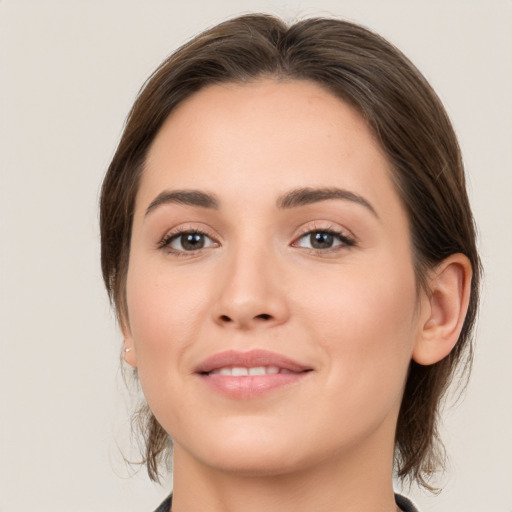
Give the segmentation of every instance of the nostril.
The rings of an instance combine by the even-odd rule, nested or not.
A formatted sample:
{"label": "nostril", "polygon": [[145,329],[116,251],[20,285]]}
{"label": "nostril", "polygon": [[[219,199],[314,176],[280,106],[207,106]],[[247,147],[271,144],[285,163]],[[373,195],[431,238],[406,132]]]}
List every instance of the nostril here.
{"label": "nostril", "polygon": [[[245,325],[246,321],[250,321],[250,317],[244,320],[243,318],[237,319],[236,314],[233,318],[227,315],[223,314],[218,317],[218,318],[221,323],[226,324],[235,322],[236,323],[240,323],[240,325]],[[274,317],[270,314],[263,313],[252,317],[253,321],[263,321],[265,322],[270,320]]]}

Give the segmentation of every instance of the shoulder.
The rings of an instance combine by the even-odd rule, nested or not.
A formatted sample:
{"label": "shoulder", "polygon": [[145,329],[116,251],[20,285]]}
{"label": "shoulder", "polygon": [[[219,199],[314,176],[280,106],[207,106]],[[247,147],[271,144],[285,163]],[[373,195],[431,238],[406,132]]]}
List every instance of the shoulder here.
{"label": "shoulder", "polygon": [[419,512],[412,502],[407,498],[399,494],[395,494],[395,500],[398,507],[404,512]]}
{"label": "shoulder", "polygon": [[172,494],[166,498],[154,512],[169,512],[171,507],[172,501]]}

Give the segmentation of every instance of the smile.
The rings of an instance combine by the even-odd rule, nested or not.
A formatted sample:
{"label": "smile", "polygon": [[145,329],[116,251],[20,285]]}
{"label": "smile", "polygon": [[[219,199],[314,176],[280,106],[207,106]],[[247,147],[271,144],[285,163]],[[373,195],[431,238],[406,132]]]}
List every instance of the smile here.
{"label": "smile", "polygon": [[253,350],[248,352],[230,351],[222,352],[206,359],[194,371],[208,387],[215,392],[234,399],[245,399],[254,398],[278,389],[298,382],[311,373],[313,369],[285,356],[271,352],[260,350]]}
{"label": "smile", "polygon": [[216,369],[208,373],[210,375],[220,375],[240,377],[246,376],[250,376],[273,375],[281,373],[281,374],[286,373],[290,374],[295,372],[293,372],[284,368],[280,368],[276,366],[257,366],[248,368],[244,367],[225,367],[218,369]]}

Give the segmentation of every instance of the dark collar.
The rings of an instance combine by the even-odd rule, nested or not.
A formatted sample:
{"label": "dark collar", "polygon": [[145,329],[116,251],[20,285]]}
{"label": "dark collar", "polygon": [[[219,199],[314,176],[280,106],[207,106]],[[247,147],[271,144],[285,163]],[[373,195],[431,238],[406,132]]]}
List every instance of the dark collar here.
{"label": "dark collar", "polygon": [[[398,507],[404,512],[418,512],[412,502],[407,498],[399,494],[395,494],[395,500]],[[171,507],[172,501],[172,494],[166,498],[154,512],[169,512]]]}

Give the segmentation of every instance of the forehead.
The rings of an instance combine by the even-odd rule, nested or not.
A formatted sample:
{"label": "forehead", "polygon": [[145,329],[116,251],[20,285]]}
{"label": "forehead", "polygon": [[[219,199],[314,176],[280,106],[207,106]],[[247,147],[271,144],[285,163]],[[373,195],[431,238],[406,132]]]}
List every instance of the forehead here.
{"label": "forehead", "polygon": [[362,116],[353,108],[317,84],[306,81],[278,81],[269,79],[245,84],[224,84],[208,86],[181,103],[167,119],[150,147],[137,200],[138,206],[147,205],[164,189],[205,189],[235,200],[245,196],[247,201],[268,196],[270,200],[292,188],[338,186],[366,196],[394,201],[398,200],[390,179],[391,170],[386,157]]}

